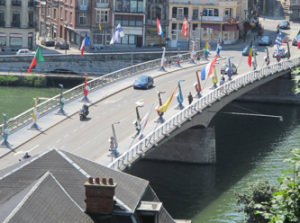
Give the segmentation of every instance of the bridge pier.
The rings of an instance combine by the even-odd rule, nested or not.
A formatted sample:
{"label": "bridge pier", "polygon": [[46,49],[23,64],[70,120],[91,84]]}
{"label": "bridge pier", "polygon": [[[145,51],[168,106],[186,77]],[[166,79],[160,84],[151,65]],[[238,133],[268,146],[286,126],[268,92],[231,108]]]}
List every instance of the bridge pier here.
{"label": "bridge pier", "polygon": [[187,163],[208,164],[216,163],[216,153],[215,130],[212,128],[205,128],[201,126],[195,126],[180,133],[162,144],[157,148],[146,156],[145,159],[152,160],[162,161],[179,162]]}

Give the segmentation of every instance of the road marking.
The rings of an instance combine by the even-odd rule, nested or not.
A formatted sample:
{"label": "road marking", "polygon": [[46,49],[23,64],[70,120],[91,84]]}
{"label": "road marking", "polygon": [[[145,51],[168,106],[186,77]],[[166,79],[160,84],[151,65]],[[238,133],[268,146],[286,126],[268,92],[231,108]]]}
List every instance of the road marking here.
{"label": "road marking", "polygon": [[98,119],[100,117],[98,116],[95,118]]}
{"label": "road marking", "polygon": [[115,103],[123,99],[123,97],[120,98],[114,101],[107,101],[103,104],[114,103]]}
{"label": "road marking", "polygon": [[19,154],[28,152],[28,153],[33,150],[37,148],[38,147],[40,146],[38,145],[35,146],[29,150],[25,151],[22,150],[15,153],[14,156],[18,155]]}
{"label": "road marking", "polygon": [[74,130],[72,131],[75,132],[78,130],[76,129]]}
{"label": "road marking", "polygon": [[83,127],[86,125],[84,124],[82,125],[80,126]]}
{"label": "road marking", "polygon": [[75,150],[71,151],[72,153],[80,149],[82,147],[77,147]]}
{"label": "road marking", "polygon": [[57,143],[61,141],[61,140],[60,139],[55,142]]}
{"label": "road marking", "polygon": [[65,135],[64,138],[66,138],[70,135]]}
{"label": "road marking", "polygon": [[136,105],[143,105],[144,104],[143,100],[145,99],[143,98],[135,102]]}

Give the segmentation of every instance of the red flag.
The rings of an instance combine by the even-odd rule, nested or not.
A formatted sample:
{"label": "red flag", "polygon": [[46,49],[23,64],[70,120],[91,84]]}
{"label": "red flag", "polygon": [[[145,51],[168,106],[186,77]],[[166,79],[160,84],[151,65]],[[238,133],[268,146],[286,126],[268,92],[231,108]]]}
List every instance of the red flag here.
{"label": "red flag", "polygon": [[89,74],[85,73],[85,77],[84,90],[84,94],[87,98],[88,92],[89,91],[85,88],[87,87],[88,75]]}
{"label": "red flag", "polygon": [[184,18],[182,27],[181,34],[182,34],[187,37],[188,37],[188,34],[189,26],[188,22],[184,16]]}

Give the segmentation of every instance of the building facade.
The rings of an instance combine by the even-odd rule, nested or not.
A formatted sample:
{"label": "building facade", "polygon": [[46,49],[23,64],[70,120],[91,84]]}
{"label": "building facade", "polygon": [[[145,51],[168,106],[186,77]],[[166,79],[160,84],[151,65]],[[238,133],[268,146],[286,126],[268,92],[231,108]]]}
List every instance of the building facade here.
{"label": "building facade", "polygon": [[299,21],[300,19],[300,0],[290,0],[290,20],[293,21]]}
{"label": "building facade", "polygon": [[32,0],[0,0],[0,42],[4,48],[9,49],[32,48],[34,47],[35,21],[34,11],[35,9],[35,2]]}
{"label": "building facade", "polygon": [[246,13],[244,10],[248,9],[246,1],[238,0],[227,1],[225,0],[190,0],[192,1],[184,0],[170,0],[169,8],[170,22],[169,20],[168,34],[171,40],[171,46],[176,47],[180,42],[181,46],[187,44],[187,38],[181,34],[181,32],[184,16],[188,20],[190,27],[190,33],[191,39],[199,40],[199,38],[204,45],[205,40],[209,38],[210,44],[216,44],[219,40],[225,44],[232,44],[238,41],[239,37],[243,34],[245,18]]}

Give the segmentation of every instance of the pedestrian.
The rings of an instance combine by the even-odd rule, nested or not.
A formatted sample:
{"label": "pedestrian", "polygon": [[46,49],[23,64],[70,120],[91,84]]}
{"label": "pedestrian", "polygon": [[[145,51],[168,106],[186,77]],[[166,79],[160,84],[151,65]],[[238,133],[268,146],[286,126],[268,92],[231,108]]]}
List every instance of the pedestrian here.
{"label": "pedestrian", "polygon": [[169,69],[171,66],[172,62],[172,58],[173,57],[169,56],[169,62],[168,60],[169,64]]}
{"label": "pedestrian", "polygon": [[188,99],[189,104],[190,106],[193,100],[193,97],[191,93],[192,92],[189,92]]}
{"label": "pedestrian", "polygon": [[223,85],[225,82],[225,78],[223,74],[220,80],[220,85]]}
{"label": "pedestrian", "polygon": [[197,63],[200,63],[200,53],[198,53],[197,56]]}

